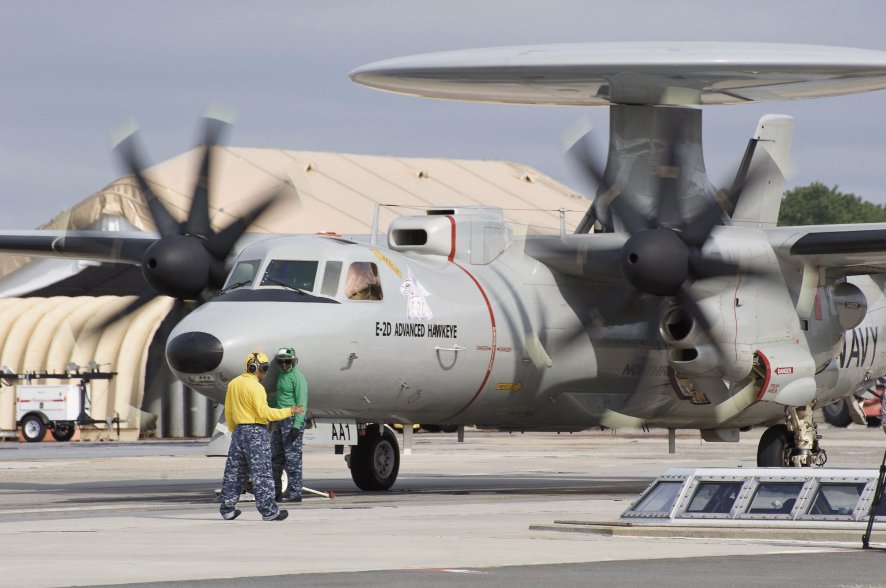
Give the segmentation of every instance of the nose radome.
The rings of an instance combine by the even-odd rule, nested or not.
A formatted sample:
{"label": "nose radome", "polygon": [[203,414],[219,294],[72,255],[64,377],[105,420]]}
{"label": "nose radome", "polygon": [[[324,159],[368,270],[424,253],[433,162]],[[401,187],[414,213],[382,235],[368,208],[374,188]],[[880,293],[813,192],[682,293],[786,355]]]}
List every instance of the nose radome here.
{"label": "nose radome", "polygon": [[196,331],[180,334],[167,342],[166,351],[168,361],[171,367],[180,372],[190,374],[198,374],[208,372],[218,367],[221,363],[224,351],[221,341],[214,336],[208,333]]}

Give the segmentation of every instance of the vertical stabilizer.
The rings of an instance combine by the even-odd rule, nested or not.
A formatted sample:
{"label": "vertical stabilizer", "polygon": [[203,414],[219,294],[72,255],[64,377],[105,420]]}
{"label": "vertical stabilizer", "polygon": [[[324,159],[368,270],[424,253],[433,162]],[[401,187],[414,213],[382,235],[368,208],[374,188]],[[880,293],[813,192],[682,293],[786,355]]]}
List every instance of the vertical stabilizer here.
{"label": "vertical stabilizer", "polygon": [[792,116],[771,114],[762,117],[758,124],[754,137],[758,141],[750,166],[747,182],[743,188],[732,218],[733,225],[752,228],[775,227],[777,223],[784,187],[785,177],[790,167],[790,152],[795,122]]}

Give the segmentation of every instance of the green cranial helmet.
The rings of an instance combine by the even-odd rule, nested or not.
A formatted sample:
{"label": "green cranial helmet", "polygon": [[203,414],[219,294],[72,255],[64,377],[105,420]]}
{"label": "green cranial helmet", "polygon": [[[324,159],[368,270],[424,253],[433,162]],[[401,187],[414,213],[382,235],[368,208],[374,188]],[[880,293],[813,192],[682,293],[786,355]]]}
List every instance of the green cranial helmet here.
{"label": "green cranial helmet", "polygon": [[298,359],[294,349],[290,347],[281,347],[276,351],[275,359],[279,362],[288,360],[295,364],[298,362]]}

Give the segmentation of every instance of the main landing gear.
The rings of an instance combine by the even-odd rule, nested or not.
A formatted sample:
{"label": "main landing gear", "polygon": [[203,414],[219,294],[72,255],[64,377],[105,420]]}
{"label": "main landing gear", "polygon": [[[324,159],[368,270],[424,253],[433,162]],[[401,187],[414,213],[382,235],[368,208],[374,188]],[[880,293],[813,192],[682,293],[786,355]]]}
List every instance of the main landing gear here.
{"label": "main landing gear", "polygon": [[358,437],[358,444],[352,448],[347,460],[354,483],[363,491],[382,491],[390,489],[395,482],[398,474],[400,461],[399,447],[396,435],[390,427],[370,424],[360,431]]}
{"label": "main landing gear", "polygon": [[802,407],[786,407],[785,412],[785,423],[772,426],[765,431],[758,444],[757,463],[758,467],[796,467],[823,466],[827,460],[826,452],[820,447],[818,442],[820,438],[812,417],[813,412],[810,406]]}

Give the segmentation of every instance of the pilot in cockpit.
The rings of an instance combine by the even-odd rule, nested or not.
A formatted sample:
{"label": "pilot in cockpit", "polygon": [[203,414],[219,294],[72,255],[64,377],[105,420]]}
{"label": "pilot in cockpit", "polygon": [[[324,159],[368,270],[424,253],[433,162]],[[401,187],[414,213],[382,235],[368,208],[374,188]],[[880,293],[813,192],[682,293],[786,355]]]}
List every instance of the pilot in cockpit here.
{"label": "pilot in cockpit", "polygon": [[376,264],[369,262],[355,262],[350,265],[345,285],[345,295],[352,300],[382,300],[382,290]]}

